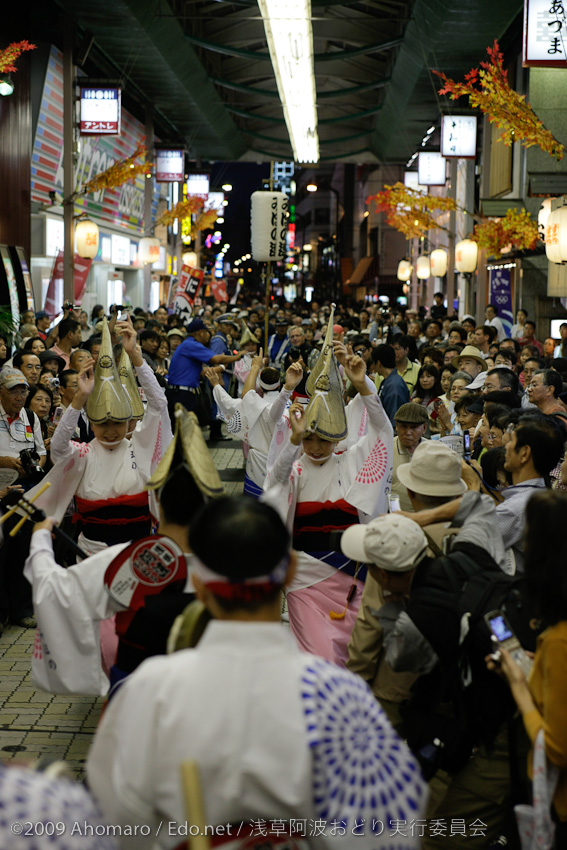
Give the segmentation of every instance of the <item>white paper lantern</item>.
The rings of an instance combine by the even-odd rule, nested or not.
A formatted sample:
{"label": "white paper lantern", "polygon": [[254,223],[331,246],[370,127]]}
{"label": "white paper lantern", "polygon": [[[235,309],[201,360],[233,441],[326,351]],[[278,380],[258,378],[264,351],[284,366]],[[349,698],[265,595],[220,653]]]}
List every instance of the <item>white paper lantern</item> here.
{"label": "white paper lantern", "polygon": [[466,239],[457,243],[455,247],[455,266],[457,270],[462,273],[470,273],[474,272],[477,266],[478,256],[478,244],[472,240]]}
{"label": "white paper lantern", "polygon": [[548,217],[545,230],[545,246],[547,258],[552,262],[557,263],[567,262],[567,206],[563,206],[551,212]]}
{"label": "white paper lantern", "polygon": [[197,268],[198,260],[197,254],[193,251],[189,251],[182,254],[182,260],[183,264],[188,266],[192,268]]}
{"label": "white paper lantern", "polygon": [[94,259],[98,253],[99,239],[99,229],[96,223],[88,219],[81,219],[77,222],[75,230],[76,252],[80,257],[85,258]]}
{"label": "white paper lantern", "polygon": [[443,277],[447,274],[448,260],[447,252],[443,249],[437,249],[432,251],[430,257],[430,261],[431,275],[435,277]]}
{"label": "white paper lantern", "polygon": [[418,279],[427,280],[430,276],[431,271],[429,257],[425,255],[422,255],[417,258],[416,268],[416,272]]}
{"label": "white paper lantern", "polygon": [[149,264],[153,264],[159,260],[160,240],[155,237],[143,237],[139,243],[139,259],[144,265]]}
{"label": "white paper lantern", "polygon": [[257,191],[251,195],[251,246],[252,258],[258,262],[271,262],[284,261],[286,256],[286,239],[288,227],[288,196],[281,192]]}
{"label": "white paper lantern", "polygon": [[406,260],[401,260],[398,266],[397,275],[398,279],[403,282],[407,282],[410,278],[413,272],[413,268],[410,262]]}
{"label": "white paper lantern", "polygon": [[540,209],[538,213],[538,233],[541,240],[545,242],[545,235],[546,227],[549,216],[551,212],[551,199],[549,198],[544,200]]}

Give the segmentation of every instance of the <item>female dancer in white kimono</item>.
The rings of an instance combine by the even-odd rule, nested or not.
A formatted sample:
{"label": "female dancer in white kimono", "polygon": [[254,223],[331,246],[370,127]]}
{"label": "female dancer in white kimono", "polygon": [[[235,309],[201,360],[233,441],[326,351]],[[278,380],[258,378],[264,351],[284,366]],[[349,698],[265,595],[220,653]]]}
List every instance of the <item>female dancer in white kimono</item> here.
{"label": "female dancer in white kimono", "polygon": [[[51,443],[51,451],[55,466],[46,478],[52,486],[38,501],[38,505],[59,521],[73,497],[76,503],[76,520],[82,526],[78,544],[89,555],[115,544],[129,541],[148,535],[151,529],[150,504],[145,485],[172,439],[165,395],[150,367],[146,364],[136,343],[136,334],[129,321],[117,323],[116,330],[122,337],[124,351],[133,365],[148,402],[145,413],[133,375],[122,357],[120,364],[120,373],[115,363],[108,328],[105,324],[100,355],[94,371],[92,361],[85,363],[78,377],[78,389],[56,430]],[[73,436],[81,411],[85,405],[96,438],[87,444],[73,442]],[[135,419],[144,419],[138,426]]]}
{"label": "female dancer in white kimono", "polygon": [[305,411],[298,403],[290,408],[291,439],[280,449],[273,468],[269,469],[263,498],[277,508],[293,534],[293,544],[299,555],[297,574],[287,592],[290,625],[301,648],[343,665],[347,658],[347,646],[360,603],[366,570],[365,566],[352,562],[341,553],[339,542],[343,530],[355,523],[364,522],[387,511],[387,496],[391,482],[393,449],[393,430],[376,394],[365,380],[365,365],[361,358],[348,354],[342,343],[333,343],[347,376],[359,392],[367,413],[367,431],[345,451],[336,454],[336,445],[345,438],[347,429],[341,382],[329,334],[320,359],[309,378],[306,386],[311,400]]}

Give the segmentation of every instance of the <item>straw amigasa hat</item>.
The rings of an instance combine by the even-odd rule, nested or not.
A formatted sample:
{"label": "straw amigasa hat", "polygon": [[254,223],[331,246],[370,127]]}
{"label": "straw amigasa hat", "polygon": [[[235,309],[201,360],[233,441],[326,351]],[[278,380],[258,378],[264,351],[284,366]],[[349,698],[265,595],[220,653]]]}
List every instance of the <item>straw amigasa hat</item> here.
{"label": "straw amigasa hat", "polygon": [[141,420],[144,415],[144,409],[137,383],[130,359],[126,351],[122,348],[121,354],[118,364],[118,371],[123,388],[130,402],[132,410],[131,419]]}
{"label": "straw amigasa hat", "polygon": [[335,304],[333,304],[326,335],[322,350],[317,361],[306,382],[306,390],[310,400],[305,412],[307,425],[306,432],[315,433],[323,439],[335,442],[343,440],[347,434],[347,424],[345,408],[343,397],[343,386],[332,344],[334,313]]}
{"label": "straw amigasa hat", "polygon": [[175,434],[162,459],[146,485],[146,489],[153,490],[161,488],[172,471],[181,465],[185,465],[189,471],[202,494],[206,497],[217,497],[224,494],[224,489],[214,462],[204,439],[195,413],[189,412],[180,404],[175,404]]}
{"label": "straw amigasa hat", "polygon": [[239,348],[242,349],[244,345],[249,344],[247,343],[253,342],[258,347],[260,344],[257,338],[249,329],[250,328],[245,328],[245,329],[239,342]]}
{"label": "straw amigasa hat", "polygon": [[115,362],[110,334],[106,317],[103,320],[101,349],[95,369],[95,383],[94,388],[87,401],[86,410],[88,419],[93,423],[99,424],[109,419],[118,422],[129,421],[132,417],[132,408],[129,398],[122,385],[117,366]]}

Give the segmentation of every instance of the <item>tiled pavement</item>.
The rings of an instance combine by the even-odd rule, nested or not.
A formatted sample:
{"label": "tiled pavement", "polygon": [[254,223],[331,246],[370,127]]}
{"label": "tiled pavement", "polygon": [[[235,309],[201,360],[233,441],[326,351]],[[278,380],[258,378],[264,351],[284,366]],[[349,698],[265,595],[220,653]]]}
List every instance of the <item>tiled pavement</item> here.
{"label": "tiled pavement", "polygon": [[[0,761],[12,760],[27,763],[40,759],[50,761],[65,760],[77,778],[83,779],[85,759],[102,710],[103,700],[77,696],[56,696],[34,689],[30,681],[30,662],[35,632],[8,625],[0,638]],[[243,456],[239,443],[233,441],[218,444],[211,451],[228,495],[242,492],[244,475]]]}

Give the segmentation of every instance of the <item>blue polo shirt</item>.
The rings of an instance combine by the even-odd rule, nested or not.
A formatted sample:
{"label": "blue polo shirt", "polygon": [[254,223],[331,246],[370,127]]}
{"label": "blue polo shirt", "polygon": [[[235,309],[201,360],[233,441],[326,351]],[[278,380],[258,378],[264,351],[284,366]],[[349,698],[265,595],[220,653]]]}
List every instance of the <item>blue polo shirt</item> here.
{"label": "blue polo shirt", "polygon": [[410,396],[408,388],[403,378],[402,379],[395,369],[383,380],[378,394],[385,411],[395,429],[395,415],[400,406],[410,401]]}
{"label": "blue polo shirt", "polygon": [[168,381],[170,385],[187,386],[194,389],[198,387],[203,364],[208,364],[215,355],[214,351],[200,343],[192,337],[189,337],[177,347],[172,357],[168,374]]}

